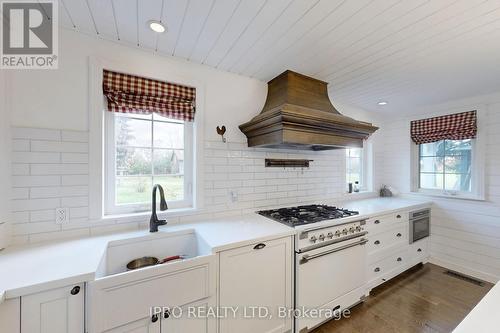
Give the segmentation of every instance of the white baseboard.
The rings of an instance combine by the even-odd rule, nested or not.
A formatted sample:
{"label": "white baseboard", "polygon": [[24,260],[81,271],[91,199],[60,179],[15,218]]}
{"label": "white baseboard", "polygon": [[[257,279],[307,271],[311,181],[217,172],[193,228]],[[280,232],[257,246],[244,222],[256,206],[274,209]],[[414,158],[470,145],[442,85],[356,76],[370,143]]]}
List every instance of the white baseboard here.
{"label": "white baseboard", "polygon": [[452,262],[433,257],[432,256],[429,260],[430,263],[452,270],[469,276],[473,277],[495,284],[500,281],[500,277],[495,275],[490,274],[485,272],[475,270],[456,264]]}

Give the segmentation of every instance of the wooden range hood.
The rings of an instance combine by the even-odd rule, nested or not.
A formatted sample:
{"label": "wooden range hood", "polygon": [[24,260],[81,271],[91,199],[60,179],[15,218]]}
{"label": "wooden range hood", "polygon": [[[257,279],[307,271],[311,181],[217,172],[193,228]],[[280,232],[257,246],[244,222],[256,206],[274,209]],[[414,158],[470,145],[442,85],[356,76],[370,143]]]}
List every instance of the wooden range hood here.
{"label": "wooden range hood", "polygon": [[327,83],[292,71],[288,70],[268,82],[268,95],[262,111],[250,121],[239,126],[240,130],[247,136],[249,147],[281,148],[311,150],[324,150],[351,147],[362,147],[364,140],[379,128],[369,123],[358,121],[339,113],[330,102],[327,89]]}

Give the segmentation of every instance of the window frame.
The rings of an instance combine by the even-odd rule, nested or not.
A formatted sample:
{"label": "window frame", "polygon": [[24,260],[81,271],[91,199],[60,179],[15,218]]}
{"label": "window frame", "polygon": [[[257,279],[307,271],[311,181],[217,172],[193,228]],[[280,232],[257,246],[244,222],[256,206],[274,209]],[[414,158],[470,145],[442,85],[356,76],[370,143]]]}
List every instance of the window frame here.
{"label": "window frame", "polygon": [[197,212],[204,208],[205,179],[203,167],[204,163],[205,135],[204,127],[205,119],[205,82],[189,71],[172,71],[171,66],[158,66],[158,62],[143,63],[138,67],[137,62],[125,58],[118,61],[90,55],[89,60],[89,181],[89,219],[95,222],[116,219],[124,222],[129,221],[136,221],[148,216],[150,212],[110,215],[106,213],[105,204],[105,142],[105,114],[104,110],[106,105],[102,90],[103,76],[103,69],[169,82],[192,87],[196,89],[196,115],[193,123],[193,168],[192,207],[183,209],[170,209],[164,212],[158,212],[158,217],[163,218],[181,216]]}
{"label": "window frame", "polygon": [[[361,163],[360,188],[360,192],[369,192],[373,191],[373,162],[372,143],[370,139],[364,141],[363,147],[351,147],[361,149],[361,155],[360,153]],[[345,174],[344,176],[346,189],[348,187],[347,174],[347,157],[344,152]],[[345,149],[351,149],[350,147]]]}
{"label": "window frame", "polygon": [[[346,148],[346,153],[351,150],[354,149],[359,149],[360,151],[359,158],[360,162],[359,183],[360,188],[358,189],[361,191],[365,191],[365,164],[365,150],[362,146],[362,148],[356,147],[349,147],[351,148]],[[346,169],[346,185],[347,187],[349,183],[348,176],[350,174],[348,170],[348,164],[347,162],[349,159],[358,158],[345,155]],[[353,186],[354,188],[354,184],[353,182]]]}
{"label": "window frame", "polygon": [[[132,204],[124,204],[120,205],[116,203],[116,153],[115,130],[115,122],[116,116],[121,116],[123,115],[105,110],[105,137],[104,141],[105,153],[105,163],[104,167],[105,173],[105,196],[104,201],[105,215],[125,214],[130,213],[146,212],[150,210],[151,206],[151,202]],[[193,133],[193,122],[184,122],[184,200],[166,201],[170,209],[176,209],[189,208],[193,206]],[[151,120],[131,117],[137,119],[151,122],[151,131],[152,151],[154,151],[153,143],[154,141],[154,133],[153,126],[155,121],[153,117]],[[155,176],[152,173],[151,177]]]}
{"label": "window frame", "polygon": [[[484,129],[483,118],[485,106],[476,107],[475,106],[467,109],[473,109],[477,111],[477,123],[478,129],[476,138],[472,140],[471,157],[471,192],[443,190],[437,189],[424,189],[420,188],[420,145],[415,144],[410,138],[411,146],[411,184],[410,193],[436,197],[484,201],[485,199],[485,160],[485,140],[484,135],[486,134]],[[438,116],[462,112],[465,112],[461,109],[449,110],[445,112],[434,113],[426,116]]]}

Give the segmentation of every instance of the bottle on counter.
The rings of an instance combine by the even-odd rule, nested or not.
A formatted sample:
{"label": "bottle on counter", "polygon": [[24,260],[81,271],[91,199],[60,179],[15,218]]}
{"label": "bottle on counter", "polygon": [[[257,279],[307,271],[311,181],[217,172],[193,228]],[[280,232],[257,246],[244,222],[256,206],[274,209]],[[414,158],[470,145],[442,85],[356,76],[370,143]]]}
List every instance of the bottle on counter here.
{"label": "bottle on counter", "polygon": [[352,193],[353,191],[353,183],[349,182],[351,183],[348,183],[348,193]]}
{"label": "bottle on counter", "polygon": [[356,180],[353,187],[353,191],[356,193],[358,193],[360,190],[359,182],[357,181]]}

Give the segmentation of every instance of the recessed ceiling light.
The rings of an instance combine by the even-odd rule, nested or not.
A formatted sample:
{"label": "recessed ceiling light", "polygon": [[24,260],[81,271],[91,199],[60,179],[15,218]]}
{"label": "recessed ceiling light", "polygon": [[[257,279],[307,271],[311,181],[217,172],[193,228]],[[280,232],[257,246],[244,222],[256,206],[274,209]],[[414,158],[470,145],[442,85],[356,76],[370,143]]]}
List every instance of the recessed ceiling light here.
{"label": "recessed ceiling light", "polygon": [[388,104],[388,102],[386,101],[381,101],[377,103],[379,106],[383,106]]}
{"label": "recessed ceiling light", "polygon": [[158,33],[162,33],[166,31],[166,28],[164,24],[159,21],[154,20],[150,20],[149,22],[148,20],[148,25],[151,30]]}

